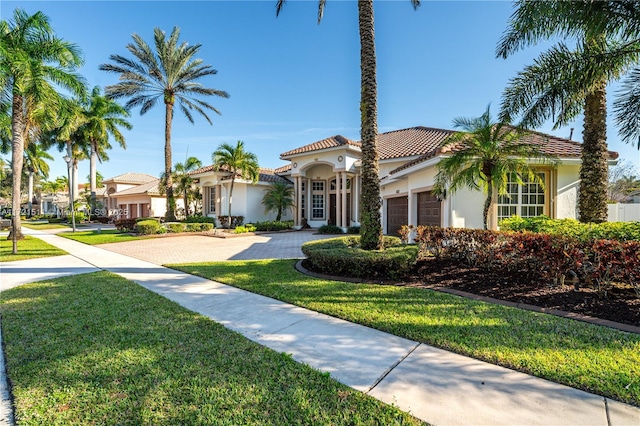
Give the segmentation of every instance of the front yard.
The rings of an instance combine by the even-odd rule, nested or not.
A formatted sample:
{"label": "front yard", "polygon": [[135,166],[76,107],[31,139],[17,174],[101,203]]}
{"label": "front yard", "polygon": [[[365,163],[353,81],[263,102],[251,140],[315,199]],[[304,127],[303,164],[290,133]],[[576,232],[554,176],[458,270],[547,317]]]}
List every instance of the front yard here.
{"label": "front yard", "polygon": [[170,265],[173,268],[221,282],[400,336],[524,372],[636,405],[640,405],[640,335],[559,317],[467,299],[426,289],[407,286],[359,284],[317,279],[301,274],[294,269],[295,260],[266,260],[262,261],[232,261],[197,264]]}
{"label": "front yard", "polygon": [[143,424],[166,425],[219,424],[239,425],[252,424],[283,425],[296,424],[369,425],[422,424],[409,415],[339,383],[322,373],[296,362],[288,355],[272,351],[131,282],[107,272],[100,272],[25,285],[3,292],[0,305],[8,371],[15,399],[18,424]]}
{"label": "front yard", "polygon": [[13,244],[12,240],[8,240],[4,237],[0,238],[0,262],[14,261],[45,257],[63,255],[67,254],[66,252],[48,244],[41,240],[30,236],[26,236],[25,239],[17,241],[18,254],[13,254]]}

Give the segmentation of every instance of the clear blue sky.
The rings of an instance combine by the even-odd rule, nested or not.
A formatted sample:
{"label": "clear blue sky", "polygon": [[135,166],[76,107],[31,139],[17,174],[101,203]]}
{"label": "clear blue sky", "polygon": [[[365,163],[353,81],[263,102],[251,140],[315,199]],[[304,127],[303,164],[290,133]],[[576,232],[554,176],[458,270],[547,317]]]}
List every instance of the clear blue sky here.
{"label": "clear blue sky", "polygon": [[[288,1],[279,18],[275,16],[275,0],[253,1],[13,1],[1,0],[0,18],[8,20],[17,6],[30,12],[43,11],[60,37],[77,44],[83,51],[85,63],[80,71],[92,87],[117,83],[117,76],[97,70],[100,64],[108,62],[111,54],[130,56],[125,47],[135,32],[151,44],[154,26],[169,33],[175,25],[181,28],[181,40],[202,45],[199,56],[219,73],[202,81],[206,86],[228,91],[230,99],[210,98],[210,102],[223,113],[214,117],[212,126],[196,115],[193,125],[177,110],[173,125],[173,162],[184,161],[186,155],[198,157],[204,164],[211,164],[211,153],[222,143],[243,140],[248,150],[257,154],[261,166],[274,168],[286,164],[279,159],[279,153],[337,134],[359,140],[359,45],[356,1],[328,0],[322,24],[316,25],[317,1]],[[495,58],[495,47],[513,9],[509,1],[424,1],[415,12],[407,0],[375,1],[379,99],[379,132],[420,125],[450,129],[454,117],[479,117],[489,103],[497,116],[502,92],[508,81],[550,43],[527,49],[506,60]],[[108,162],[99,165],[98,170],[106,178],[132,171],[158,176],[163,170],[164,107],[161,103],[142,117],[133,109],[130,120],[134,127],[125,133],[128,148],[124,151],[115,143]],[[635,147],[621,143],[611,122],[608,133],[609,148],[640,168],[640,154]],[[539,130],[567,137],[574,126],[574,140],[581,140],[582,123],[580,119],[571,125],[552,133],[550,122]],[[62,153],[52,150],[51,179],[67,173]],[[83,181],[89,172],[88,160],[80,164],[79,176]]]}

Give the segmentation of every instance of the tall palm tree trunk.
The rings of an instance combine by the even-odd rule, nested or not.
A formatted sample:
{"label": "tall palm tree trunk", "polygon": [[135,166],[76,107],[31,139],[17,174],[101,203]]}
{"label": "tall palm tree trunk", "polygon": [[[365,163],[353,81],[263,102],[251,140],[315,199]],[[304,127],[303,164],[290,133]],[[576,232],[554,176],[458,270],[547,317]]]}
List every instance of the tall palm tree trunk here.
{"label": "tall palm tree trunk", "polygon": [[585,101],[582,155],[582,162],[580,170],[580,180],[578,203],[580,221],[586,223],[598,223],[607,221],[608,214],[607,199],[608,168],[607,161],[608,155],[606,137],[606,82],[599,83],[595,90],[586,97]]}
{"label": "tall palm tree trunk", "polygon": [[377,96],[376,65],[373,0],[358,0],[360,42],[361,46],[361,106],[362,182],[361,199],[360,203],[362,207],[361,216],[361,247],[366,250],[376,250],[382,248],[382,233],[380,211],[381,205],[378,170],[377,130]]}
{"label": "tall palm tree trunk", "polygon": [[91,143],[90,160],[90,194],[91,214],[95,213],[96,207],[97,178],[97,157],[96,144],[93,140]]}
{"label": "tall palm tree trunk", "polygon": [[165,129],[165,146],[164,150],[165,158],[165,165],[166,187],[165,191],[166,195],[166,206],[167,210],[165,216],[166,221],[170,222],[176,220],[175,213],[176,208],[173,189],[172,167],[171,131],[173,111],[173,103],[169,102],[165,102],[166,106]]}
{"label": "tall palm tree trunk", "polygon": [[[24,239],[24,235],[22,234],[20,217],[21,209],[21,182],[24,157],[24,140],[23,136],[24,124],[24,119],[22,115],[23,107],[23,97],[14,93],[12,104],[12,163],[13,171],[12,182],[13,186],[12,203],[12,229],[7,239],[19,240]],[[14,253],[16,251],[14,246]]]}

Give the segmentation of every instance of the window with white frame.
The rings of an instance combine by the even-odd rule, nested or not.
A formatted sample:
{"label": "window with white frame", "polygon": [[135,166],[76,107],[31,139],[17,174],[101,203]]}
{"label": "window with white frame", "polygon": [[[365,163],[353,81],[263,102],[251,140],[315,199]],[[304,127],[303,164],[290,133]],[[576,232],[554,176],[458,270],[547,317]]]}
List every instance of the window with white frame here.
{"label": "window with white frame", "polygon": [[510,177],[507,186],[507,191],[508,195],[501,195],[498,199],[498,221],[516,215],[523,217],[535,217],[545,214],[546,200],[544,189],[547,181],[546,173],[538,173],[542,181],[542,185],[536,182],[530,182],[525,179],[522,185],[518,184],[514,175]]}
{"label": "window with white frame", "polygon": [[212,214],[216,214],[216,188],[214,187],[209,187],[208,190],[208,213]]}
{"label": "window with white frame", "polygon": [[311,194],[311,199],[312,219],[324,219],[325,215],[325,181],[312,181]]}

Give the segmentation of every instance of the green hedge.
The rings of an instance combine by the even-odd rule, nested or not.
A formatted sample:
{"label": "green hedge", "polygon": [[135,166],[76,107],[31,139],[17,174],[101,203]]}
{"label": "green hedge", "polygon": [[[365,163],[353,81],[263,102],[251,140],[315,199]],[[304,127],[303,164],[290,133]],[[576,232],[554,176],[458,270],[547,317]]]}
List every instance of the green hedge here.
{"label": "green hedge", "polygon": [[321,234],[343,234],[342,228],[339,227],[335,225],[322,225],[322,226],[318,228],[318,233]]}
{"label": "green hedge", "polygon": [[176,222],[171,222],[169,223],[165,223],[164,226],[167,230],[167,232],[172,233],[178,233],[185,232],[187,228],[187,224]]}
{"label": "green hedge", "polygon": [[302,245],[302,250],[314,271],[334,275],[373,279],[399,279],[405,276],[411,269],[415,263],[418,251],[418,247],[414,245],[403,245],[398,237],[384,236],[384,249],[379,251],[367,251],[359,248],[360,236],[347,236],[335,238],[308,242]]}
{"label": "green hedge", "polygon": [[511,218],[505,219],[500,222],[500,228],[504,231],[527,231],[551,234],[572,237],[582,241],[595,240],[640,241],[640,222],[605,222],[597,224],[585,224],[573,219],[551,219],[545,216],[529,218],[524,218],[517,216],[512,216]]}
{"label": "green hedge", "polygon": [[210,230],[214,229],[215,225],[212,223],[187,223],[186,226],[186,231],[189,232],[201,232]]}
{"label": "green hedge", "polygon": [[279,231],[293,228],[293,221],[263,221],[261,222],[256,222],[254,225],[257,231]]}
{"label": "green hedge", "polygon": [[147,220],[138,221],[136,225],[138,234],[147,235],[152,235],[157,233],[160,228],[160,224],[157,220],[153,219],[149,219]]}
{"label": "green hedge", "polygon": [[182,222],[187,223],[207,223],[214,224],[214,227],[216,223],[216,219],[212,217],[198,216],[189,216]]}

